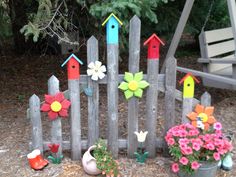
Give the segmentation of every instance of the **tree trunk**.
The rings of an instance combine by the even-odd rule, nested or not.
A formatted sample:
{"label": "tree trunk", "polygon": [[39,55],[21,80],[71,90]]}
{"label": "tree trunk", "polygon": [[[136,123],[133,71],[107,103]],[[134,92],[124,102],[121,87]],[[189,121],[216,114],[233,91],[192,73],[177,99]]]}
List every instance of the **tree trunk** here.
{"label": "tree trunk", "polygon": [[27,48],[27,44],[25,41],[24,35],[20,33],[20,29],[26,24],[27,24],[27,17],[26,13],[24,0],[9,0],[10,16],[12,27],[13,36],[14,40],[14,48],[17,53],[21,54],[25,52]]}

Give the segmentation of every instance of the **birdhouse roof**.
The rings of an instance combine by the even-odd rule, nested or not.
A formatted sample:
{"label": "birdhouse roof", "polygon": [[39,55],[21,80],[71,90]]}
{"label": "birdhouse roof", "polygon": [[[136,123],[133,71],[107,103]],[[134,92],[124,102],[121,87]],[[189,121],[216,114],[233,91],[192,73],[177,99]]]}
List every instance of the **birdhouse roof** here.
{"label": "birdhouse roof", "polygon": [[187,73],[179,82],[181,85],[189,76],[191,77],[197,82],[195,83],[200,83],[200,81],[193,75],[191,74],[193,73]]}
{"label": "birdhouse roof", "polygon": [[124,25],[123,24],[117,16],[112,13],[105,19],[105,20],[102,24],[103,27],[108,21],[111,17],[114,17],[120,25]]}
{"label": "birdhouse roof", "polygon": [[79,63],[82,65],[83,65],[83,63],[76,55],[72,54],[65,60],[65,62],[60,66],[62,67],[72,58],[73,58]]}
{"label": "birdhouse roof", "polygon": [[148,44],[152,39],[156,39],[163,45],[165,45],[163,41],[154,33],[155,34],[153,34],[144,42],[144,46]]}

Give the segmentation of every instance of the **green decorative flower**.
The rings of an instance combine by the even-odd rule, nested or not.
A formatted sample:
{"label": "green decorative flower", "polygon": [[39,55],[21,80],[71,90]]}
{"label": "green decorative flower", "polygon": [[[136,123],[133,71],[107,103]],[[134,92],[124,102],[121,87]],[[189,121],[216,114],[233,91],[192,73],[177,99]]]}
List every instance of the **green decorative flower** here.
{"label": "green decorative flower", "polygon": [[143,93],[143,89],[144,89],[149,86],[149,83],[147,81],[143,80],[143,72],[139,72],[134,74],[127,72],[125,72],[124,80],[127,82],[125,82],[123,81],[119,86],[118,88],[125,92],[124,93],[125,97],[127,100],[134,96],[140,98],[141,98]]}

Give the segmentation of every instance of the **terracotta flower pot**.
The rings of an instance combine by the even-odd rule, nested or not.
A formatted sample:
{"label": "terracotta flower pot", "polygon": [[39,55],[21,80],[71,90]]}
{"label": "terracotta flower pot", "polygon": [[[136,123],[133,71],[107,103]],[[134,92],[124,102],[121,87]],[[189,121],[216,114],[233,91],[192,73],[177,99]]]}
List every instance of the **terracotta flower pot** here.
{"label": "terracotta flower pot", "polygon": [[84,154],[82,160],[83,167],[85,172],[90,175],[97,175],[101,173],[101,170],[98,169],[96,165],[96,159],[91,155],[91,151],[97,147],[95,145],[90,147],[89,148]]}

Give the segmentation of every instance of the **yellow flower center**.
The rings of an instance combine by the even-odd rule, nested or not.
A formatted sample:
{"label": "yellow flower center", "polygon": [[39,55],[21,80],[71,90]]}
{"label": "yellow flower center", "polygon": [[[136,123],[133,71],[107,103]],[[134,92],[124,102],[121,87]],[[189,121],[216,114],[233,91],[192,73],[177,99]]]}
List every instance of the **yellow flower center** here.
{"label": "yellow flower center", "polygon": [[208,117],[207,114],[203,113],[201,113],[197,116],[201,118],[202,122],[204,122],[204,123],[208,121]]}
{"label": "yellow flower center", "polygon": [[62,108],[62,106],[60,102],[56,101],[55,101],[50,105],[52,106],[50,106],[52,111],[57,112],[59,112]]}
{"label": "yellow flower center", "polygon": [[130,81],[128,85],[128,88],[132,91],[134,91],[138,89],[138,82],[134,80],[132,81]]}

